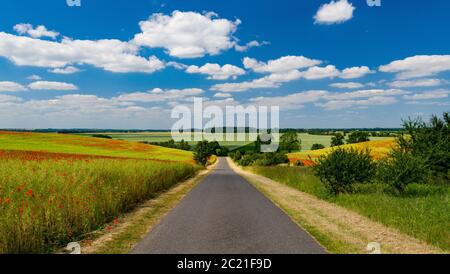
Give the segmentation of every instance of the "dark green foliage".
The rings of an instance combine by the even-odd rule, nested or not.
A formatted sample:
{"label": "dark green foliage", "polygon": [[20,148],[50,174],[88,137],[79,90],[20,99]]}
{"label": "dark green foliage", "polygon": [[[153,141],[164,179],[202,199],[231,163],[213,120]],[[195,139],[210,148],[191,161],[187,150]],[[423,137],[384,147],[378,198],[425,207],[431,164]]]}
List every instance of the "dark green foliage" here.
{"label": "dark green foliage", "polygon": [[313,147],[312,145],[311,150],[317,150],[324,149],[325,147],[324,145],[320,144],[313,144]]}
{"label": "dark green foliage", "polygon": [[230,157],[241,166],[272,166],[289,163],[289,159],[285,154],[281,153],[248,153],[243,155],[238,151],[230,154]]}
{"label": "dark green foliage", "polygon": [[238,161],[242,158],[242,154],[241,151],[237,150],[237,151],[230,152],[228,155],[232,160],[236,162]]}
{"label": "dark green foliage", "polygon": [[370,141],[369,137],[369,133],[361,131],[356,131],[349,134],[347,142],[348,144],[352,144],[366,142]]}
{"label": "dark green foliage", "polygon": [[299,135],[295,132],[288,132],[284,134],[283,134],[280,139],[280,143],[279,150],[282,151],[290,153],[294,151],[298,151],[301,150],[301,141],[298,136]]}
{"label": "dark green foliage", "polygon": [[397,193],[403,193],[408,185],[415,183],[419,183],[419,184],[427,182],[430,174],[430,170],[426,163],[423,159],[412,154],[395,148],[391,153],[389,157],[378,164],[377,177],[381,182],[384,182],[390,185],[395,189]]}
{"label": "dark green foliage", "polygon": [[152,145],[154,145],[164,147],[189,151],[191,150],[191,147],[188,142],[187,142],[183,140],[177,143],[172,139],[166,142],[147,142],[145,141],[140,143],[142,143]]}
{"label": "dark green foliage", "polygon": [[97,138],[110,139],[114,139],[110,136],[105,134],[94,134],[91,136]]}
{"label": "dark green foliage", "polygon": [[216,155],[222,157],[228,156],[229,152],[229,149],[226,147],[222,147],[218,149],[216,149],[215,154]]}
{"label": "dark green foliage", "polygon": [[207,162],[209,158],[212,154],[211,152],[211,148],[208,141],[200,141],[195,148],[194,153],[194,160],[201,165],[206,165]]}
{"label": "dark green foliage", "polygon": [[445,112],[442,119],[436,116],[432,117],[429,123],[424,122],[420,119],[410,120],[404,122],[404,127],[406,134],[398,138],[398,143],[401,150],[411,153],[413,156],[421,158],[426,162],[435,175],[446,176],[449,180],[448,176],[450,168],[450,114]]}
{"label": "dark green foliage", "polygon": [[338,148],[328,155],[320,157],[314,168],[316,174],[327,187],[332,194],[351,192],[355,183],[362,183],[371,180],[374,174],[375,169],[375,165],[370,155],[370,151],[359,151],[355,149],[348,149]]}
{"label": "dark green foliage", "polygon": [[205,166],[210,156],[214,155],[219,156],[227,156],[228,154],[228,149],[224,147],[221,147],[219,143],[216,141],[210,142],[206,141],[202,141],[197,144],[197,145],[194,150],[194,160],[198,163]]}
{"label": "dark green foliage", "polygon": [[345,143],[345,138],[343,134],[339,133],[338,133],[333,136],[335,137],[332,137],[331,144],[332,147],[344,145]]}

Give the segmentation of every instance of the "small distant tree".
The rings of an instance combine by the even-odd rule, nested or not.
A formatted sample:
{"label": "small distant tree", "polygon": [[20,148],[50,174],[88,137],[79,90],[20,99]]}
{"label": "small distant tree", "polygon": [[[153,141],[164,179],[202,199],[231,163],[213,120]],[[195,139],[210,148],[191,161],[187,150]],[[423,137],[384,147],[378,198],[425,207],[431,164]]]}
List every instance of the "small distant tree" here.
{"label": "small distant tree", "polygon": [[366,142],[370,141],[369,137],[369,133],[360,131],[357,131],[350,133],[347,141],[348,144],[352,144]]}
{"label": "small distant tree", "polygon": [[210,156],[212,155],[211,146],[210,146],[208,141],[200,141],[202,142],[198,142],[197,146],[195,147],[194,154],[194,159],[198,164],[202,165],[206,165],[207,162]]}
{"label": "small distant tree", "polygon": [[292,151],[297,151],[301,150],[301,141],[298,136],[299,135],[295,132],[290,132],[283,134],[280,139],[280,145],[279,150],[281,151],[285,151],[289,153],[294,152]]}
{"label": "small distant tree", "polygon": [[336,133],[338,134],[334,134],[336,135],[332,137],[331,142],[331,146],[333,147],[340,146],[345,144],[344,142],[345,138],[343,134],[339,133]]}
{"label": "small distant tree", "polygon": [[181,140],[180,144],[179,145],[179,149],[188,151],[191,150],[191,145],[190,147],[189,143],[184,140]]}
{"label": "small distant tree", "polygon": [[325,147],[325,146],[321,144],[313,144],[312,148],[310,149],[314,151],[314,150],[318,150],[326,148]]}
{"label": "small distant tree", "polygon": [[214,142],[209,142],[208,145],[210,157],[212,155],[216,155],[220,156],[219,153],[220,155],[221,148],[220,144],[216,141],[212,141]]}

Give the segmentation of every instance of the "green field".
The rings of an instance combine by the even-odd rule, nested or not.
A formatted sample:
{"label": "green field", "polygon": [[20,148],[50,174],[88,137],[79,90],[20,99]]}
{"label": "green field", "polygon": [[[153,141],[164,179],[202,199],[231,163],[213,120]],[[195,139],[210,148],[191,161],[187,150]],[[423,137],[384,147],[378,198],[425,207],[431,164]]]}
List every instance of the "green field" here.
{"label": "green field", "polygon": [[[142,132],[138,133],[104,133],[116,140],[123,140],[137,142],[162,142],[169,141],[172,137],[170,132]],[[309,151],[314,144],[321,144],[326,147],[330,147],[332,136],[322,135],[312,135],[305,133],[298,134],[298,135],[302,142],[302,151]],[[246,141],[223,141],[219,144],[230,149],[230,150],[247,145],[252,142]],[[383,140],[392,139],[393,138],[375,137],[369,138],[373,141],[379,141]],[[193,146],[198,142],[192,141],[188,143]],[[93,135],[91,134],[82,134],[85,135]]]}
{"label": "green field", "polygon": [[60,153],[79,154],[114,157],[122,157],[144,159],[183,161],[187,162],[192,161],[192,153],[190,152],[154,146],[132,142],[117,140],[112,140],[79,135],[52,134],[42,133],[22,133],[0,132],[0,150],[40,151],[47,152]]}
{"label": "green field", "polygon": [[[122,140],[134,142],[148,142],[152,143],[159,142],[164,142],[168,141],[172,139],[171,132],[142,132],[140,133],[104,133],[116,140]],[[232,150],[239,147],[244,146],[250,143],[247,138],[243,137],[246,141],[223,141],[219,142],[221,146],[227,147],[228,149]],[[189,141],[188,143],[192,146],[196,145],[199,141]],[[81,134],[89,136],[93,134]],[[192,134],[192,139],[194,139],[194,134]]]}

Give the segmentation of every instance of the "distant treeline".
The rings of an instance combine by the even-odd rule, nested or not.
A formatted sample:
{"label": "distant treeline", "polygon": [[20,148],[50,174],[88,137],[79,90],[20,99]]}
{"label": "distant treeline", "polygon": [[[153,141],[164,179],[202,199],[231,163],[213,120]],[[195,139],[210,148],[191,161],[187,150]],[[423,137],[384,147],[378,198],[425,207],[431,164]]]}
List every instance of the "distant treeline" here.
{"label": "distant treeline", "polygon": [[334,135],[337,133],[341,133],[345,135],[356,131],[365,132],[369,133],[370,136],[375,137],[388,137],[402,132],[402,129],[398,128],[351,128],[331,129],[333,128],[327,129],[299,129],[287,128],[282,130],[281,128],[280,133],[294,132],[299,133],[304,133],[314,135],[330,135],[328,136]]}
{"label": "distant treeline", "polygon": [[[170,130],[166,130],[145,129],[141,130],[137,129],[125,129],[121,130],[115,129],[52,129],[0,129],[4,131],[23,132],[50,133],[70,134],[103,133],[133,133],[156,132],[171,132]],[[279,130],[280,133],[293,132],[302,133],[306,133],[314,135],[334,135],[339,132],[345,134],[356,131],[362,131],[369,132],[373,136],[374,133],[382,133],[386,132],[393,133],[397,133],[403,130],[399,128],[349,128],[305,129],[284,128]],[[256,130],[248,127],[244,128],[233,127],[224,127],[221,132],[227,133],[233,132],[236,133],[241,132],[248,133]],[[181,132],[200,132],[203,130],[195,129],[188,129]],[[211,130],[214,134],[217,130],[213,128],[214,129]]]}
{"label": "distant treeline", "polygon": [[45,133],[49,133],[72,134],[86,134],[91,133],[93,134],[98,133],[133,133],[156,132],[170,132],[170,130],[148,130],[150,129],[145,130],[129,129],[124,130],[112,129],[0,129],[0,131],[21,132],[26,132]]}
{"label": "distant treeline", "polygon": [[140,143],[158,146],[170,148],[183,150],[190,151],[191,149],[191,147],[187,141],[182,140],[179,142],[175,142],[172,138],[171,140],[164,142],[152,142],[144,141],[140,142]]}

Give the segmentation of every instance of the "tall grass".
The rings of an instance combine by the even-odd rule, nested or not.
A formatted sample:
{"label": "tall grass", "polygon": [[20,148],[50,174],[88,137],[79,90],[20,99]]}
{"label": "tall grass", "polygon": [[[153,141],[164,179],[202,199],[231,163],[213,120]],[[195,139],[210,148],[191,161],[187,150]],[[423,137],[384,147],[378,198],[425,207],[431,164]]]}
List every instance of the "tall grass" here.
{"label": "tall grass", "polygon": [[101,227],[106,223],[115,219],[121,212],[125,212],[131,209],[141,202],[172,186],[176,183],[193,175],[196,168],[192,165],[185,163],[175,163],[144,160],[100,159],[53,160],[49,159],[34,161],[26,161],[22,159],[1,159],[0,164],[0,253],[47,253],[72,241],[80,239],[86,234]]}
{"label": "tall grass", "polygon": [[311,168],[299,167],[251,167],[254,172],[304,192],[355,211],[373,220],[397,229],[407,234],[448,251],[450,251],[450,186],[446,186],[409,184],[404,193],[400,196],[389,186],[383,183],[365,184],[356,185],[356,193],[342,194],[335,196],[329,194],[324,184],[315,176]]}

